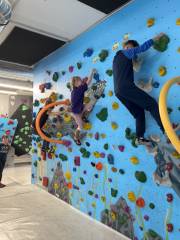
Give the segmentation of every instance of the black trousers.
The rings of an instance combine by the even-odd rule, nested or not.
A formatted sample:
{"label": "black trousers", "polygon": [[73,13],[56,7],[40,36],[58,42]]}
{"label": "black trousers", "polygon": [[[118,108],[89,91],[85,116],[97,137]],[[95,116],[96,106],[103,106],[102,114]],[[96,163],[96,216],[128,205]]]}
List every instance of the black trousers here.
{"label": "black trousers", "polygon": [[164,133],[164,128],[161,121],[158,104],[155,99],[150,96],[142,90],[137,87],[134,85],[131,87],[122,88],[119,92],[116,92],[116,96],[129,111],[133,116],[136,120],[136,133],[137,137],[143,137],[145,132],[145,110],[150,112],[150,113],[156,121],[163,133]]}
{"label": "black trousers", "polygon": [[2,179],[2,174],[5,166],[7,155],[6,153],[0,153],[0,183]]}

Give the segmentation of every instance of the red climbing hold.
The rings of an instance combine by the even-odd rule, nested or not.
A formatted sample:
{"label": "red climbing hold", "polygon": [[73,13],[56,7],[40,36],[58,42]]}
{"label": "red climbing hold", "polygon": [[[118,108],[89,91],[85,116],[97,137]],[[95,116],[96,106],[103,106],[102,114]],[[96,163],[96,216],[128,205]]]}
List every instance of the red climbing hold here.
{"label": "red climbing hold", "polygon": [[120,152],[124,152],[125,147],[123,145],[119,145],[118,148]]}
{"label": "red climbing hold", "polygon": [[173,200],[173,195],[170,193],[169,193],[165,196],[167,196],[167,200],[168,202],[172,202]]}
{"label": "red climbing hold", "polygon": [[42,183],[44,187],[48,187],[48,181],[49,183],[48,178],[49,177],[43,177]]}
{"label": "red climbing hold", "polygon": [[74,158],[74,162],[75,166],[80,166],[80,158],[81,157],[77,156]]}
{"label": "red climbing hold", "polygon": [[166,225],[167,229],[168,232],[172,232],[173,230],[173,224],[170,223]]}
{"label": "red climbing hold", "polygon": [[136,204],[139,208],[143,208],[145,206],[145,202],[143,198],[141,197],[140,197],[136,200]]}

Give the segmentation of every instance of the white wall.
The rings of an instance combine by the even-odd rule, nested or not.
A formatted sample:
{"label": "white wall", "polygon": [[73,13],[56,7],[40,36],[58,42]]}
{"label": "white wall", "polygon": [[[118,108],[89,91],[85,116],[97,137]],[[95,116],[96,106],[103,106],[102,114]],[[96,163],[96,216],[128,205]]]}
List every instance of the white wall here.
{"label": "white wall", "polygon": [[9,95],[4,94],[0,93],[0,114],[9,114]]}

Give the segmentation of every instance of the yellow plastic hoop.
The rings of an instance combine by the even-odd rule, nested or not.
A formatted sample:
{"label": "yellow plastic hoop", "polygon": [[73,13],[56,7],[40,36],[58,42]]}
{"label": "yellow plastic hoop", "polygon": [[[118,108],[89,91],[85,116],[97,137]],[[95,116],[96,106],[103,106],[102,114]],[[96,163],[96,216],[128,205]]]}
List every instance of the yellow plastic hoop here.
{"label": "yellow plastic hoop", "polygon": [[168,112],[167,107],[167,97],[169,90],[173,84],[178,83],[180,83],[180,76],[178,76],[166,82],[163,87],[160,93],[159,100],[159,108],[161,120],[164,127],[166,133],[172,144],[178,153],[180,154],[180,141],[175,131],[174,130],[170,121]]}

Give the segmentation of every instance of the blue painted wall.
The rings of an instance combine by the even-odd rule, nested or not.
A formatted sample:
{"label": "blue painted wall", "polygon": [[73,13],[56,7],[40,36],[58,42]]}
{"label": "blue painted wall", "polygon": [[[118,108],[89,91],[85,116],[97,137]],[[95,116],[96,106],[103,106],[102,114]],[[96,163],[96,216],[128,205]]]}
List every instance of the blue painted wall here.
{"label": "blue painted wall", "polygon": [[[77,75],[82,77],[86,77],[92,68],[96,68],[100,74],[100,78],[107,81],[105,92],[106,97],[100,99],[97,103],[93,112],[90,116],[90,121],[93,127],[90,132],[94,134],[97,132],[106,134],[106,138],[97,141],[88,137],[85,141],[91,143],[89,148],[85,146],[87,150],[91,152],[90,159],[84,159],[81,156],[81,165],[76,172],[73,171],[74,165],[74,156],[80,156],[79,148],[73,142],[71,154],[65,147],[58,145],[56,153],[62,153],[68,156],[68,162],[62,162],[63,172],[70,171],[72,174],[72,182],[79,186],[80,190],[71,190],[71,202],[74,207],[100,220],[101,211],[105,209],[105,204],[100,200],[100,196],[106,195],[106,206],[116,203],[120,196],[124,197],[127,201],[132,213],[136,220],[134,223],[135,235],[138,239],[142,239],[144,235],[137,220],[138,217],[135,211],[135,203],[128,200],[128,193],[132,191],[137,195],[139,190],[141,190],[141,196],[145,201],[145,207],[140,209],[142,216],[149,215],[149,221],[143,221],[146,229],[152,229],[161,235],[163,239],[167,239],[176,240],[180,239],[180,232],[179,228],[180,216],[178,209],[180,203],[179,198],[173,189],[156,185],[152,176],[156,168],[156,164],[152,155],[148,154],[144,147],[134,148],[126,138],[124,133],[126,128],[130,127],[134,132],[135,128],[135,123],[133,118],[115,96],[109,97],[108,92],[113,89],[113,79],[106,74],[106,70],[112,68],[112,61],[115,53],[112,49],[114,42],[119,42],[121,48],[124,35],[128,33],[130,39],[136,39],[141,43],[161,32],[165,32],[171,39],[168,50],[162,53],[160,53],[152,49],[147,52],[143,55],[144,62],[141,71],[135,75],[136,79],[153,77],[154,81],[159,82],[160,88],[154,88],[150,94],[157,99],[164,83],[171,78],[179,75],[180,59],[180,54],[177,50],[180,46],[180,26],[176,26],[176,19],[180,17],[178,10],[180,6],[179,0],[136,0],[88,32],[84,33],[70,44],[59,50],[39,64],[35,70],[34,99],[41,99],[49,93],[41,94],[38,88],[39,84],[51,81],[51,77],[47,76],[46,70],[53,72],[60,72],[65,70],[66,74],[60,78],[59,82],[53,84],[53,89],[59,93],[63,94],[65,98],[70,98],[70,93],[66,86],[72,76]],[[179,87],[175,85],[170,92],[168,99],[168,104],[173,110],[170,116],[172,122],[180,122],[180,115],[178,110],[179,104]],[[93,151],[106,152],[103,148],[105,143],[109,143],[110,147],[106,154],[111,153],[114,157],[115,161],[114,166],[118,170],[117,173],[113,173],[107,161],[107,157],[103,159],[96,159],[93,155]],[[51,180],[53,176],[52,168],[55,168],[60,159],[55,157],[53,160],[47,159],[43,166],[44,174]],[[98,172],[91,166],[91,162],[100,162],[108,167],[107,176],[112,179],[112,183],[104,183],[104,172]],[[161,134],[160,131],[152,117],[147,112],[146,116],[147,122],[147,134]],[[173,232],[166,236],[166,230],[164,224],[167,212],[173,210],[172,215],[169,221],[175,226]],[[109,55],[105,62],[101,62],[93,63],[93,58],[97,56],[102,49],[108,49]],[[107,121],[102,122],[96,118],[96,114],[105,106],[108,107],[109,116]],[[147,178],[147,182],[143,184],[138,182],[134,176],[135,171],[145,171]],[[93,55],[89,58],[83,58],[83,52],[89,47],[94,49]],[[33,164],[32,168],[33,174],[32,183],[38,183],[37,177],[38,168]],[[166,66],[167,70],[167,74],[163,77],[159,76],[158,70],[160,66]],[[155,24],[150,29],[146,25],[147,19],[152,17],[155,18]],[[169,204],[166,200],[166,193],[172,193],[174,197],[173,203]],[[109,192],[112,187],[119,190],[116,198],[113,198]],[[130,160],[131,156],[136,156],[139,160],[139,165],[133,165]],[[112,102],[118,102],[120,106],[118,110],[112,110]],[[40,160],[36,151],[32,155],[33,159],[33,163]],[[117,130],[112,130],[111,124],[114,120],[119,126]],[[88,195],[89,189],[93,189],[94,194],[98,194],[99,198]],[[117,145],[125,145],[125,151],[121,153],[118,149]],[[79,61],[83,63],[82,69],[78,70],[75,64]],[[84,178],[86,183],[85,185],[81,185],[79,181],[80,175]],[[156,205],[154,211],[148,207],[151,201]],[[69,73],[68,66],[75,66],[73,73]],[[120,175],[119,169],[123,169],[126,174]],[[37,148],[36,142],[33,142],[33,149]],[[97,173],[100,175],[98,179],[93,176]],[[34,112],[38,112],[38,107],[34,107]],[[96,207],[92,207],[92,203],[96,203]],[[83,174],[86,169],[87,173]]]}

